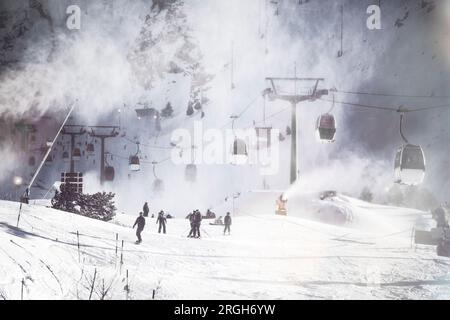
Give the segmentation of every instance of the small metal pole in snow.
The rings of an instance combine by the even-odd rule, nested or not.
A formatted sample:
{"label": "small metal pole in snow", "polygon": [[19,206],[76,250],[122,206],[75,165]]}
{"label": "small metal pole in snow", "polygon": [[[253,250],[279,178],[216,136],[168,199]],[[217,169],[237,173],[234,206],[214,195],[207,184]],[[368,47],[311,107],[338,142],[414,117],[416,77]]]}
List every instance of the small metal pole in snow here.
{"label": "small metal pole in snow", "polygon": [[22,208],[23,203],[21,202],[20,204],[18,216],[16,227],[18,228],[19,226],[20,219]]}
{"label": "small metal pole in snow", "polygon": [[77,229],[77,243],[78,253],[79,263],[81,262],[80,251],[80,245],[79,236],[79,232]]}
{"label": "small metal pole in snow", "polygon": [[118,248],[118,233],[116,233],[116,241],[115,252],[117,258]]}
{"label": "small metal pole in snow", "polygon": [[121,273],[123,262],[123,254],[124,240],[122,240],[121,252],[120,263],[120,275]]}
{"label": "small metal pole in snow", "polygon": [[130,299],[129,298],[129,272],[127,268],[126,273],[126,300]]}
{"label": "small metal pole in snow", "polygon": [[23,300],[23,296],[24,286],[24,280],[22,277],[21,284],[21,300]]}
{"label": "small metal pole in snow", "polygon": [[90,291],[89,300],[91,300],[95,284],[97,272],[97,270],[95,267],[94,276],[92,282],[91,290]]}
{"label": "small metal pole in snow", "polygon": [[121,253],[120,262],[119,274],[121,274],[121,272],[123,264],[123,253]]}
{"label": "small metal pole in snow", "polygon": [[155,299],[155,295],[156,291],[157,290],[153,289],[152,297],[153,301]]}

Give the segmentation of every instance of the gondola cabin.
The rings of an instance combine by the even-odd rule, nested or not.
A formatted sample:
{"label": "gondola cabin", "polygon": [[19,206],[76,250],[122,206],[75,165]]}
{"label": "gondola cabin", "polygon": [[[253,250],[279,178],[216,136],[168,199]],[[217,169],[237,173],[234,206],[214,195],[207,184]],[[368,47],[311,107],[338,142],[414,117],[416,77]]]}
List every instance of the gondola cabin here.
{"label": "gondola cabin", "polygon": [[115,171],[114,167],[110,166],[106,166],[104,169],[104,179],[107,181],[113,181],[115,177]]}
{"label": "gondola cabin", "polygon": [[248,154],[247,145],[245,141],[241,139],[236,138],[233,143],[232,149],[231,152],[231,163],[235,165],[239,165],[244,164],[247,162],[248,158]]}
{"label": "gondola cabin", "polygon": [[129,160],[129,167],[130,171],[132,171],[137,172],[135,171],[140,171],[140,161],[138,156],[131,156]]}
{"label": "gondola cabin", "polygon": [[395,160],[395,182],[400,184],[411,185],[418,185],[422,183],[425,175],[425,169],[426,167],[424,154],[422,148],[419,146],[408,144],[399,148],[396,153]]}
{"label": "gondola cabin", "polygon": [[324,143],[331,143],[335,141],[336,127],[336,122],[334,116],[328,113],[324,114],[323,114],[317,119],[316,126],[316,137],[317,141]]}
{"label": "gondola cabin", "polygon": [[90,143],[88,145],[87,143],[86,150],[87,152],[91,154],[94,153],[95,150],[94,145],[95,144]]}
{"label": "gondola cabin", "polygon": [[74,148],[72,154],[72,160],[77,161],[81,159],[81,150],[78,148]]}

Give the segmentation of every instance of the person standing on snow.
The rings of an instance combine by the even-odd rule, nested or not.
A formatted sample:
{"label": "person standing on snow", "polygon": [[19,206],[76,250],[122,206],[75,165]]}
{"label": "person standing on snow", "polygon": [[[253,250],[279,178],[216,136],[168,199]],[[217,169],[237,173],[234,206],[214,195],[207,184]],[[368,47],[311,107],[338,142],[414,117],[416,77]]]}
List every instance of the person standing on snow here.
{"label": "person standing on snow", "polygon": [[188,237],[190,238],[195,237],[196,233],[194,218],[195,218],[195,212],[191,212],[187,217],[189,220],[191,229],[190,230]]}
{"label": "person standing on snow", "polygon": [[149,213],[149,207],[147,202],[146,201],[143,207],[143,215],[144,217],[148,217]]}
{"label": "person standing on snow", "polygon": [[230,227],[232,223],[232,219],[229,212],[228,211],[224,219],[225,227],[223,234],[226,235],[224,234],[228,231],[229,236],[230,234]]}
{"label": "person standing on snow", "polygon": [[194,214],[194,236],[195,238],[199,238],[201,237],[200,230],[202,218],[201,214],[199,210],[196,210]]}
{"label": "person standing on snow", "polygon": [[161,230],[163,230],[163,233],[166,234],[166,224],[167,220],[165,216],[163,211],[161,211],[158,216],[156,223],[157,225],[159,222],[159,228],[158,233],[161,233]]}
{"label": "person standing on snow", "polygon": [[145,219],[142,212],[140,212],[139,216],[136,220],[133,226],[133,230],[137,224],[137,227],[136,234],[138,241],[137,239],[136,244],[140,244],[142,241],[141,234],[144,229],[145,225]]}

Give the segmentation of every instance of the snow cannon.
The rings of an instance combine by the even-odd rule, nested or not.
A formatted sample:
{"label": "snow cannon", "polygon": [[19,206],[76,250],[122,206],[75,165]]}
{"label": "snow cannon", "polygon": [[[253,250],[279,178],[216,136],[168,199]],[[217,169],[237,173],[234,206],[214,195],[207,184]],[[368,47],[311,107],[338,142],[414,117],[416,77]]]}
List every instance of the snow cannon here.
{"label": "snow cannon", "polygon": [[286,216],[287,214],[286,203],[287,205],[287,197],[283,194],[281,194],[277,201],[276,215],[281,215]]}

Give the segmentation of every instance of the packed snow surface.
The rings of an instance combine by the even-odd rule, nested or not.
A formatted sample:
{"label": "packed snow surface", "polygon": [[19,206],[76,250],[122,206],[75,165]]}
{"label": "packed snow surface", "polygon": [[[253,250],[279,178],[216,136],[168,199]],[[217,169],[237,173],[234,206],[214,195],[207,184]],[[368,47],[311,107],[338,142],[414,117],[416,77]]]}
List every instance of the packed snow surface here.
{"label": "packed snow surface", "polygon": [[[450,299],[450,260],[436,256],[434,247],[416,246],[412,245],[412,231],[416,221],[429,220],[426,213],[409,209],[374,205],[343,196],[323,201],[325,207],[335,206],[353,214],[351,222],[339,225],[311,219],[312,214],[302,215],[300,207],[291,207],[289,216],[275,216],[272,207],[262,212],[239,212],[234,216],[230,236],[222,235],[222,227],[210,225],[208,220],[202,221],[202,239],[188,239],[189,223],[183,216],[168,220],[168,235],[158,234],[155,219],[148,218],[141,245],[135,245],[135,232],[131,227],[136,217],[131,214],[119,214],[113,222],[102,222],[36,205],[23,206],[19,228],[16,228],[19,203],[0,201],[0,299],[49,299],[129,299],[379,299]],[[80,246],[78,251],[77,230]],[[267,195],[260,195],[262,201]],[[310,208],[319,206],[318,202]]]}

